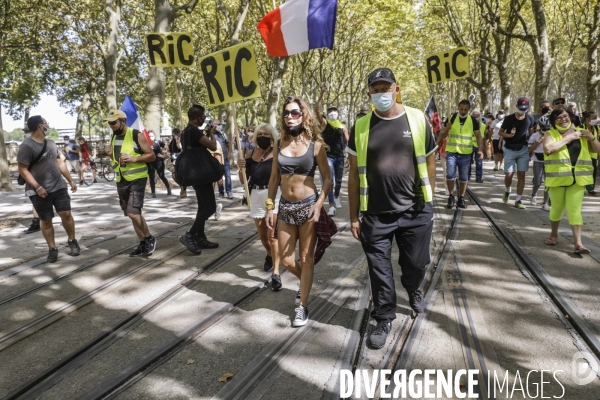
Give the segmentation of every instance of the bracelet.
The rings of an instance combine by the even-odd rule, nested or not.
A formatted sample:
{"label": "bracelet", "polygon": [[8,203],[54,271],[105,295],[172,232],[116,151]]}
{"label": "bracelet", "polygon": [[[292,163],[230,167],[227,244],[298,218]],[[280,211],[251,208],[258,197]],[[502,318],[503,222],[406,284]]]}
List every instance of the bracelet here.
{"label": "bracelet", "polygon": [[36,191],[36,193],[43,188],[43,186],[39,186],[35,191]]}

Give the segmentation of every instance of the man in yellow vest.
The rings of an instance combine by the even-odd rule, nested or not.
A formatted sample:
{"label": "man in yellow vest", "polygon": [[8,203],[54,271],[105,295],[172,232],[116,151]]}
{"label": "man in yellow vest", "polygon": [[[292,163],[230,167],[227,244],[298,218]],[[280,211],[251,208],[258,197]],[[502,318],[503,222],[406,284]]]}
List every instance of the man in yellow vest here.
{"label": "man in yellow vest", "polygon": [[[435,160],[436,142],[430,126],[423,112],[400,104],[395,100],[400,91],[392,71],[386,68],[379,68],[368,74],[368,94],[375,110],[358,120],[350,135],[347,149],[350,165],[348,192],[352,235],[362,243],[367,259],[374,306],[371,315],[378,325],[369,336],[371,348],[381,348],[385,345],[393,321],[396,317],[396,293],[391,261],[392,241],[394,236],[400,251],[399,262],[402,273],[401,282],[408,294],[411,308],[417,313],[424,313],[425,306],[423,296],[419,288],[424,278],[426,267],[430,261],[429,248],[433,224],[433,194],[436,173]],[[359,218],[359,211],[363,213],[362,223]]]}
{"label": "man in yellow vest", "polygon": [[108,123],[113,133],[110,144],[106,145],[106,152],[111,158],[111,162],[116,174],[117,188],[120,204],[125,216],[127,216],[132,220],[133,226],[140,242],[138,247],[131,253],[129,257],[150,256],[156,248],[156,239],[151,234],[142,213],[143,204],[148,176],[148,168],[146,163],[154,161],[156,156],[144,135],[126,125],[127,116],[122,110],[111,110],[104,120]]}

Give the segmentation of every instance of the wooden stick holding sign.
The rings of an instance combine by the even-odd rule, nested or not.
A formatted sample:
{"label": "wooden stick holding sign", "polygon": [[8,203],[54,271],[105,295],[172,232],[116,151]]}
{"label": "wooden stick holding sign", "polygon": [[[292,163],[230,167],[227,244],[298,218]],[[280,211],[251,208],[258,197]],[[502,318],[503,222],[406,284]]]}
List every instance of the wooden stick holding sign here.
{"label": "wooden stick holding sign", "polygon": [[[247,202],[248,207],[251,207],[250,193],[248,183],[246,172],[246,168],[239,168],[242,176],[242,180],[244,185]],[[238,150],[238,154],[239,152],[241,158],[245,157],[244,153],[241,146],[241,142],[239,134],[239,130],[237,125],[237,121],[234,121],[234,130],[235,140],[237,144]],[[234,103],[234,110],[236,110],[236,103]]]}

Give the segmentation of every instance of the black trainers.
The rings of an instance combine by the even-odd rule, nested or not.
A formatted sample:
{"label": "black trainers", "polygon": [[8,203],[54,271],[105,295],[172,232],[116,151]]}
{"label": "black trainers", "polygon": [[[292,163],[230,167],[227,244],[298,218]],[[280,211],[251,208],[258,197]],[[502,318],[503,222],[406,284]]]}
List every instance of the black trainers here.
{"label": "black trainers", "polygon": [[39,218],[33,218],[31,224],[28,229],[24,230],[23,232],[26,234],[28,234],[40,231],[41,230],[40,226],[40,222]]}
{"label": "black trainers", "polygon": [[145,241],[141,241],[138,246],[134,251],[129,254],[130,257],[140,257],[144,255],[145,255]]}
{"label": "black trainers", "polygon": [[179,240],[187,249],[188,250],[194,254],[197,255],[201,254],[201,250],[199,249],[193,236],[188,232],[187,232],[179,238]]}
{"label": "black trainers", "polygon": [[272,274],[271,281],[271,289],[274,291],[280,291],[282,288],[282,283],[280,275],[276,274]]}
{"label": "black trainers", "polygon": [[391,330],[391,322],[387,320],[378,321],[377,325],[369,337],[369,341],[371,346],[375,349],[381,349],[385,344],[388,336]]}
{"label": "black trainers", "polygon": [[298,327],[306,325],[308,321],[309,310],[305,306],[299,305],[299,306],[295,308],[295,317],[292,323],[293,328],[294,327]]}
{"label": "black trainers", "polygon": [[467,207],[466,203],[465,205],[465,200],[463,196],[458,197],[457,208],[464,209],[468,208]]}
{"label": "black trainers", "polygon": [[93,183],[98,183],[96,178],[95,180],[94,178]]}
{"label": "black trainers", "polygon": [[171,192],[171,188],[167,188],[167,195],[171,195],[172,193]]}
{"label": "black trainers", "polygon": [[73,256],[77,256],[80,254],[81,250],[76,239],[70,240],[69,238],[68,243],[68,245],[71,251],[71,255]]}
{"label": "black trainers", "polygon": [[425,309],[425,306],[423,296],[421,291],[420,290],[416,290],[411,293],[409,293],[409,302],[411,307],[416,314],[420,314],[424,313]]}
{"label": "black trainers", "polygon": [[145,239],[145,250],[144,255],[146,256],[150,256],[155,250],[157,241],[155,237],[151,236],[150,237]]}
{"label": "black trainers", "polygon": [[270,271],[272,268],[273,270],[273,261],[271,256],[267,255],[265,258],[264,267],[264,271]]}
{"label": "black trainers", "polygon": [[56,248],[52,248],[54,249],[49,249],[47,260],[48,263],[53,263],[57,261],[58,257],[58,249]]}
{"label": "black trainers", "polygon": [[447,205],[447,208],[450,209],[454,208],[454,207],[456,204],[456,200],[455,196],[451,194],[449,197]]}
{"label": "black trainers", "polygon": [[196,240],[196,244],[199,249],[213,249],[218,248],[219,244],[217,243],[208,241],[206,237],[194,236],[195,240]]}
{"label": "black trainers", "polygon": [[475,180],[477,181],[475,182],[479,183],[483,183],[483,179],[481,178],[479,178]]}
{"label": "black trainers", "polygon": [[152,198],[156,198],[156,194],[154,193],[152,193],[147,197]]}

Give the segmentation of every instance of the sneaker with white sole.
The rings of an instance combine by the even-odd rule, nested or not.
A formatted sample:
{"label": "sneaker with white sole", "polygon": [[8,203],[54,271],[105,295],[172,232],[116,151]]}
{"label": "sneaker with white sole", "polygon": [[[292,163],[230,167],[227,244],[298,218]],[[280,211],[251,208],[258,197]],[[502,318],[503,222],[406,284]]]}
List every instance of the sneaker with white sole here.
{"label": "sneaker with white sole", "polygon": [[300,305],[299,306],[295,308],[295,317],[292,323],[293,328],[294,327],[298,327],[303,326],[307,324],[308,320],[309,311],[308,311],[307,307]]}
{"label": "sneaker with white sole", "polygon": [[506,203],[508,202],[510,194],[510,192],[506,192],[506,191],[503,193],[502,200],[505,204]]}
{"label": "sneaker with white sole", "polygon": [[330,216],[335,216],[336,212],[336,207],[333,205],[331,205],[329,209],[327,214]]}
{"label": "sneaker with white sole", "polygon": [[334,201],[335,207],[338,208],[342,208],[342,206],[341,202],[339,198],[335,198]]}
{"label": "sneaker with white sole", "polygon": [[532,196],[530,201],[530,205],[534,205],[533,206],[537,205],[537,196]]}
{"label": "sneaker with white sole", "polygon": [[542,210],[546,211],[550,211],[550,207],[551,208],[547,203],[544,203],[541,208]]}
{"label": "sneaker with white sole", "polygon": [[220,219],[221,215],[221,213],[223,206],[221,203],[218,203],[216,209],[214,216],[214,218],[217,222]]}

